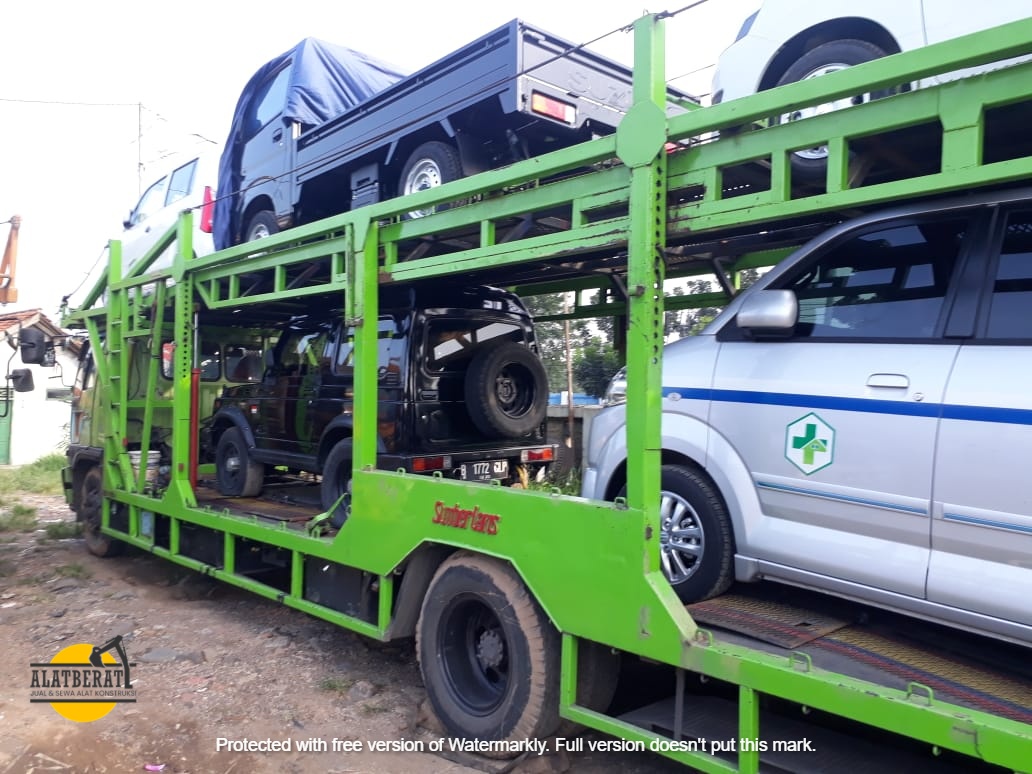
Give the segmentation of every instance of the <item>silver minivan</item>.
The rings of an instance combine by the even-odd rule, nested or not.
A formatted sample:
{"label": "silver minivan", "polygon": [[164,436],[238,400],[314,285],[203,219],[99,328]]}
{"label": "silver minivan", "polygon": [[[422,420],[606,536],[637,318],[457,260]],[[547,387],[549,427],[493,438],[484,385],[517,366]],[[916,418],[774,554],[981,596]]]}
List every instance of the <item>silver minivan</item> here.
{"label": "silver minivan", "polygon": [[[793,253],[730,304],[702,333],[667,346],[662,373],[662,567],[683,600],[695,601],[722,593],[734,581],[769,579],[831,593],[1026,644],[1032,643],[1032,506],[1029,476],[1032,446],[1032,188],[903,206],[840,224]],[[600,411],[592,426],[582,494],[599,500],[621,495],[626,476],[625,404]]]}
{"label": "silver minivan", "polygon": [[[180,164],[147,187],[123,224],[125,230],[119,238],[122,246],[122,266],[128,269],[141,259],[176,222],[182,210],[193,209],[193,251],[195,256],[203,256],[213,252],[212,224],[216,195],[218,152],[212,149]],[[162,253],[149,269],[154,270],[168,268],[172,262],[172,249]]]}

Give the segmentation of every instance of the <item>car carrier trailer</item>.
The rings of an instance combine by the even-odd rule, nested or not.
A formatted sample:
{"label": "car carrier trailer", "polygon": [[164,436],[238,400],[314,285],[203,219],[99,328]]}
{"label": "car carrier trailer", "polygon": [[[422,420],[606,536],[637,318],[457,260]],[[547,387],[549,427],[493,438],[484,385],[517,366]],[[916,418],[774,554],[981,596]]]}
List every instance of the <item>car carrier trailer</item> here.
{"label": "car carrier trailer", "polygon": [[[1032,177],[1032,148],[1019,130],[1032,112],[1027,86],[1032,64],[1024,64],[791,123],[767,126],[764,119],[806,104],[919,80],[927,75],[1032,52],[1032,19],[675,117],[664,114],[664,22],[661,14],[637,20],[634,103],[615,134],[415,194],[363,208],[203,258],[191,259],[189,212],[151,255],[177,240],[177,258],[170,271],[145,273],[147,259],[125,277],[114,242],[106,283],[64,321],[86,329],[97,358],[92,420],[105,428],[99,449],[72,445],[64,478],[70,502],[88,529],[376,639],[415,636],[427,694],[447,733],[492,754],[518,753],[521,740],[555,735],[561,717],[614,736],[613,749],[654,751],[703,771],[836,771],[866,763],[884,770],[1032,770],[1032,689],[1025,650],[975,639],[976,666],[928,641],[900,645],[860,623],[802,644],[792,638],[772,641],[757,630],[791,630],[820,611],[806,599],[728,602],[723,620],[700,626],[666,583],[659,566],[660,378],[665,278],[717,272],[732,293],[736,270],[774,261],[786,248],[849,214],[900,200],[980,187],[1009,185]],[[460,277],[534,293],[604,289],[612,302],[573,314],[625,316],[630,427],[626,497],[612,503],[376,469],[377,317],[381,286]],[[199,413],[194,338],[208,326],[264,325],[325,295],[336,295],[356,328],[352,514],[338,531],[315,506],[218,497],[203,483],[213,470],[198,457]],[[664,666],[670,698],[609,715],[618,657]],[[131,343],[149,342],[155,354],[167,334],[175,339],[168,390],[158,390],[160,357],[151,358],[143,397],[130,397],[127,352]],[[822,144],[829,148],[827,180],[815,187],[792,185],[789,152]],[[130,463],[130,450],[146,459],[162,437],[167,471],[156,477]],[[748,613],[763,624],[744,633],[727,622]],[[405,217],[413,210],[467,202],[416,220]],[[449,249],[430,256],[420,247],[430,240]],[[885,148],[903,150],[907,165],[895,164]]]}

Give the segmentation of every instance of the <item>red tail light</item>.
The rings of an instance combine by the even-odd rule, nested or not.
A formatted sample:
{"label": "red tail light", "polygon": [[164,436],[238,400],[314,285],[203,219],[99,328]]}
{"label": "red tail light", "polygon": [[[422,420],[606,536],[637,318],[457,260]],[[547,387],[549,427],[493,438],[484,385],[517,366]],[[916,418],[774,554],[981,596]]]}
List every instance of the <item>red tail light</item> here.
{"label": "red tail light", "polygon": [[200,228],[203,233],[212,233],[212,229],[215,201],[215,197],[213,189],[209,186],[205,186],[203,196],[203,202],[200,214]]}
{"label": "red tail light", "polygon": [[526,450],[521,451],[521,462],[530,462],[551,461],[553,458],[553,447],[544,447],[546,448]]}

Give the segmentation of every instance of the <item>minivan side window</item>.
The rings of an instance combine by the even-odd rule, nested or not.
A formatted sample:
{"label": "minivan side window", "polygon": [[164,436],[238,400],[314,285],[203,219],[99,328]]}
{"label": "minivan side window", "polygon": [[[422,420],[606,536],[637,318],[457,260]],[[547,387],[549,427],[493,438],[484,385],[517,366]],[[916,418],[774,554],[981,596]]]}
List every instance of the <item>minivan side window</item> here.
{"label": "minivan side window", "polygon": [[166,206],[175,202],[187,196],[191,191],[194,174],[197,164],[196,159],[172,172],[165,201]]}
{"label": "minivan side window", "polygon": [[798,299],[800,313],[794,336],[814,338],[899,339],[928,338],[936,335],[950,278],[953,273],[967,226],[966,218],[895,225],[858,235],[828,250],[820,258],[781,282],[777,287],[793,289]]}
{"label": "minivan side window", "polygon": [[168,177],[163,177],[148,188],[140,198],[129,219],[129,226],[137,225],[159,210],[164,206],[166,189],[168,182]]}
{"label": "minivan side window", "polygon": [[1032,339],[1032,237],[1032,212],[1024,211],[1012,213],[1008,216],[993,284],[986,333],[986,338],[999,339]]}

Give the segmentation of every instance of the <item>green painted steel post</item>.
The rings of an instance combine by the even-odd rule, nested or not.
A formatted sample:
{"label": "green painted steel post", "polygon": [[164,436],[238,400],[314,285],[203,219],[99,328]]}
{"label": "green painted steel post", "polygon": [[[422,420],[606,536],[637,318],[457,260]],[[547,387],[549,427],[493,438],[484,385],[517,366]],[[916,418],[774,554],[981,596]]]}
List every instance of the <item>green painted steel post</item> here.
{"label": "green painted steel post", "polygon": [[[666,134],[664,62],[665,48],[662,23],[655,15],[648,15],[635,22],[634,104],[618,128],[616,145],[619,158],[631,169],[630,220],[628,247],[628,266],[629,318],[627,344],[628,389],[627,414],[636,420],[628,423],[628,502],[631,507],[644,509],[646,514],[645,535],[657,546],[659,530],[660,428],[661,373],[663,338],[663,295],[666,218]],[[648,569],[658,568],[659,549],[646,550]]]}
{"label": "green painted steel post", "polygon": [[756,691],[746,686],[739,686],[739,734],[738,757],[739,771],[743,774],[755,774],[759,769],[759,747],[758,743],[760,739],[759,714],[759,697]]}
{"label": "green painted steel post", "polygon": [[[376,463],[377,433],[377,360],[378,276],[377,272],[379,227],[376,222],[369,221],[356,227],[354,234],[353,269],[353,296],[347,306],[351,318],[349,322],[356,326],[355,356],[356,362],[354,370],[355,377],[353,459],[353,470],[359,471],[365,468],[374,468]],[[361,486],[360,476],[355,475],[353,487]]]}
{"label": "green painted steel post", "polygon": [[186,263],[192,256],[191,238],[192,222],[189,218],[189,213],[184,213],[178,225],[179,248],[174,255],[172,273],[175,280],[174,290],[173,343],[173,392],[172,449],[170,489],[177,493],[182,503],[188,506],[196,506],[196,498],[190,483],[189,470],[191,433],[190,428],[191,374],[194,363],[195,327],[193,317],[193,299],[194,275],[186,271]]}

